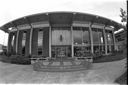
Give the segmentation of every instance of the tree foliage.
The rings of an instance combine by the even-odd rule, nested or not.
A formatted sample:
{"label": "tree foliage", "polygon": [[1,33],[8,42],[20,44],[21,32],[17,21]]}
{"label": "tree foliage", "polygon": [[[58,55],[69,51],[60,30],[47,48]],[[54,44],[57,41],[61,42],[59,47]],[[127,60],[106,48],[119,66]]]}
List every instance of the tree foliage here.
{"label": "tree foliage", "polygon": [[121,11],[120,17],[122,18],[121,21],[122,22],[127,22],[127,15],[126,11],[121,8],[120,9],[120,13]]}

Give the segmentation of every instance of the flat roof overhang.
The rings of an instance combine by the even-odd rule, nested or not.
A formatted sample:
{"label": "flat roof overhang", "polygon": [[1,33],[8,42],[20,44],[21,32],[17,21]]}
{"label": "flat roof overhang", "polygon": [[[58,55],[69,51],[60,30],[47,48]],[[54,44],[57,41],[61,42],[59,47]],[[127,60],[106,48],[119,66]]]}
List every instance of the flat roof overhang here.
{"label": "flat roof overhang", "polygon": [[31,23],[42,22],[47,22],[45,21],[49,22],[50,26],[53,26],[57,24],[63,25],[65,24],[69,26],[71,26],[73,22],[73,21],[77,21],[88,22],[95,23],[104,24],[106,26],[113,26],[115,31],[121,28],[123,28],[125,27],[121,25],[121,24],[107,18],[96,15],[86,13],[74,12],[48,12],[46,13],[40,13],[31,15],[25,16],[9,22],[4,25],[0,27],[0,29],[6,32],[9,32],[9,28],[13,27],[17,28],[17,26],[27,24],[31,26],[33,24]]}

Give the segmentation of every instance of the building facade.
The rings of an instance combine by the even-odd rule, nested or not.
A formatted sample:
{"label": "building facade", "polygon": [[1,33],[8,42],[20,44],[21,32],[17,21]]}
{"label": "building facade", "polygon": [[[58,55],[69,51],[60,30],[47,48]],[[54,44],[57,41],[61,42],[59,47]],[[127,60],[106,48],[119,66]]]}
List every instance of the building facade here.
{"label": "building facade", "polygon": [[38,58],[55,58],[53,59],[60,58],[67,58],[88,59],[93,59],[88,55],[91,54],[100,54],[107,55],[113,53],[113,52],[116,48],[114,32],[115,30],[120,28],[119,24],[113,21],[100,16],[82,13],[72,12],[50,12],[48,13],[38,14],[34,15],[26,16],[10,22],[2,26],[1,29],[9,33],[8,44],[8,49],[7,51],[9,56],[12,55],[20,55],[28,57],[28,55],[31,59]]}

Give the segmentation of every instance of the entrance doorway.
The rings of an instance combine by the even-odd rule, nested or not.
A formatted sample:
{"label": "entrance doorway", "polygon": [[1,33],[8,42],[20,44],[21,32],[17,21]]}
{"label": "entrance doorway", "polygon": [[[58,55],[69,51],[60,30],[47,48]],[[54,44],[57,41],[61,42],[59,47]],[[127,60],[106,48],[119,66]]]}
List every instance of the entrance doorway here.
{"label": "entrance doorway", "polygon": [[68,30],[52,30],[52,34],[51,39],[52,39],[51,42],[52,40],[51,45],[52,45],[51,48],[52,54],[51,52],[51,57],[54,58],[66,58],[71,57],[71,33],[70,32],[72,31]]}

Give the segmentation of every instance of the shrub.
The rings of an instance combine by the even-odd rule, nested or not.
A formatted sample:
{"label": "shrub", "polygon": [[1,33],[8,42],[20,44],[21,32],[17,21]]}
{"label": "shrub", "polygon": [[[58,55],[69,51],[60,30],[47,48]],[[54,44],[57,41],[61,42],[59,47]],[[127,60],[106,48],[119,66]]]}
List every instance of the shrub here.
{"label": "shrub", "polygon": [[11,63],[16,64],[22,64],[26,65],[31,64],[30,58],[27,56],[17,55],[13,55],[9,58],[11,58]]}

